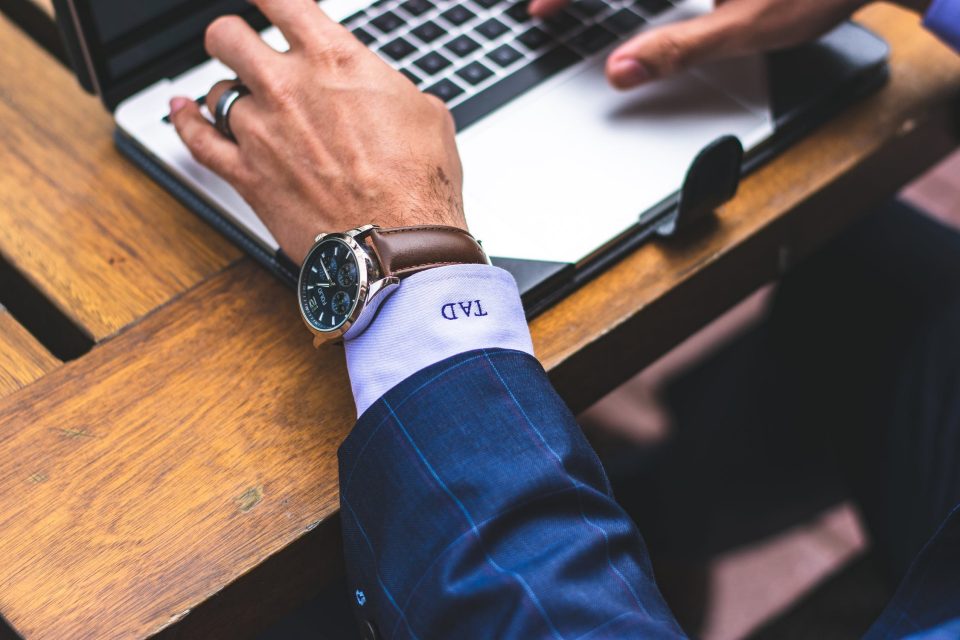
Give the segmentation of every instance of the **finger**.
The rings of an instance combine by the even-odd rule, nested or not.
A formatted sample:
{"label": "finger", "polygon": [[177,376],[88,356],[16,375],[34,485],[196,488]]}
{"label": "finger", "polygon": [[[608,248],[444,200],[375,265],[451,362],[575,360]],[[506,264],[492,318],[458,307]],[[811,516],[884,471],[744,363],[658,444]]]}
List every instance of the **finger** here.
{"label": "finger", "polygon": [[[237,139],[238,144],[242,142],[243,131],[247,130],[247,125],[254,116],[252,112],[256,109],[256,105],[252,94],[238,97],[234,102],[229,111],[229,123],[231,131]],[[216,106],[225,91],[237,85],[237,80],[223,80],[216,83],[205,96],[205,103],[211,114],[215,114]]]}
{"label": "finger", "polygon": [[176,97],[170,102],[171,120],[179,136],[196,161],[230,182],[237,175],[240,162],[240,151],[238,146],[224,137],[202,116],[196,103],[188,98]]}
{"label": "finger", "polygon": [[348,32],[330,18],[313,0],[251,0],[260,10],[282,33],[292,48],[302,47],[325,37],[329,36],[330,32],[342,33],[341,37]]}
{"label": "finger", "polygon": [[570,0],[531,0],[528,8],[529,12],[532,16],[544,18],[553,14],[570,4]]}
{"label": "finger", "polygon": [[212,22],[206,30],[205,45],[208,53],[234,71],[250,88],[258,88],[278,61],[280,55],[264,42],[256,32],[239,16],[223,16]]}
{"label": "finger", "polygon": [[724,0],[711,12],[692,19],[671,24],[640,34],[617,49],[609,56],[606,69],[609,80],[617,88],[628,88],[650,80],[666,76],[690,66],[711,60],[757,53],[773,49],[792,46],[814,38],[828,30],[850,14],[862,4],[862,0],[826,0],[816,3],[785,3],[768,0]]}
{"label": "finger", "polygon": [[743,25],[736,20],[736,13],[727,9],[740,3],[731,1],[721,5],[714,11],[695,18],[667,25],[639,34],[612,52],[607,61],[606,70],[609,81],[617,88],[630,88],[652,80],[668,76],[691,66],[711,59],[747,53],[749,48],[749,25]]}

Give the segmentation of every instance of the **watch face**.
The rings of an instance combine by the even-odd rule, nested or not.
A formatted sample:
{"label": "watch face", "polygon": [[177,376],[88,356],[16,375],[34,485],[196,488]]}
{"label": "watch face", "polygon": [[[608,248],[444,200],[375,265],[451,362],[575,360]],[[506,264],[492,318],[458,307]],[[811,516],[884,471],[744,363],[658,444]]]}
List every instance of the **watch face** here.
{"label": "watch face", "polygon": [[300,282],[299,298],[303,314],[311,326],[320,331],[333,331],[339,328],[349,319],[357,304],[361,286],[359,275],[359,267],[354,253],[346,243],[339,239],[329,238],[319,243],[306,257]]}

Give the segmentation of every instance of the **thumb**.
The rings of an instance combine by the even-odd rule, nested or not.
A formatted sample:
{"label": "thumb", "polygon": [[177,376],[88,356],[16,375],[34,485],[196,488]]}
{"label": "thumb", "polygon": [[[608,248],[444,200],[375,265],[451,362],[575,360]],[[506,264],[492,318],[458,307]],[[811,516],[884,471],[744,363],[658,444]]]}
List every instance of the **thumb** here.
{"label": "thumb", "polygon": [[819,0],[815,2],[795,2],[775,0],[723,0],[713,11],[691,19],[671,24],[639,34],[609,55],[606,69],[609,80],[616,88],[629,88],[650,80],[666,76],[692,65],[715,59],[751,54],[800,44],[824,33],[862,6],[866,0]]}
{"label": "thumb", "polygon": [[641,33],[614,50],[607,59],[606,72],[608,79],[613,86],[620,89],[631,88],[652,80],[662,78],[678,72],[689,66],[711,59],[735,54],[743,49],[739,41],[741,37],[736,21],[730,19],[728,7],[735,6],[737,2],[728,2],[721,5],[713,12],[691,19],[670,24]]}

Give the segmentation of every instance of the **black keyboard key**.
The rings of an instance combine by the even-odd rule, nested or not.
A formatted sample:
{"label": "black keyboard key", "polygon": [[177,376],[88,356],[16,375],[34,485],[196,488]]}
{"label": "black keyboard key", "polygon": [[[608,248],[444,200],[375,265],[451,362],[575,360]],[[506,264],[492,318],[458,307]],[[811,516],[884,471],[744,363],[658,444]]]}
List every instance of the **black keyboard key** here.
{"label": "black keyboard key", "polygon": [[404,22],[401,18],[391,11],[388,11],[370,21],[377,29],[386,34],[391,32],[403,26]]}
{"label": "black keyboard key", "polygon": [[603,12],[608,6],[604,0],[578,0],[571,5],[571,6],[576,13],[584,17],[593,17]]}
{"label": "black keyboard key", "polygon": [[446,43],[445,47],[450,51],[459,57],[465,57],[480,47],[479,43],[478,43],[467,35],[461,35],[451,41]]}
{"label": "black keyboard key", "polygon": [[645,19],[629,9],[624,8],[605,19],[602,24],[608,29],[619,35],[626,35],[634,31],[646,22]]}
{"label": "black keyboard key", "polygon": [[529,3],[524,1],[513,5],[503,13],[507,15],[516,22],[522,24],[530,21],[532,18],[529,13],[528,7]]}
{"label": "black keyboard key", "polygon": [[594,54],[617,40],[616,35],[599,25],[594,25],[573,37],[569,43],[572,46],[586,54]]}
{"label": "black keyboard key", "polygon": [[531,51],[535,51],[543,47],[554,40],[553,38],[543,30],[537,27],[532,27],[516,38],[518,41]]}
{"label": "black keyboard key", "polygon": [[462,5],[457,5],[442,13],[441,16],[450,23],[456,26],[462,25],[477,15]]}
{"label": "black keyboard key", "polygon": [[357,22],[365,16],[365,11],[361,10],[353,14],[342,21],[341,24],[345,26],[349,26]]}
{"label": "black keyboard key", "polygon": [[673,8],[673,4],[667,0],[635,0],[635,4],[649,14],[655,16]]}
{"label": "black keyboard key", "polygon": [[408,69],[402,69],[401,73],[406,77],[415,85],[420,85],[421,80],[418,76]]}
{"label": "black keyboard key", "polygon": [[434,8],[435,5],[429,0],[408,0],[399,6],[408,13],[414,16],[419,16]]}
{"label": "black keyboard key", "polygon": [[396,61],[402,60],[417,50],[415,46],[403,38],[399,37],[381,47],[380,51]]}
{"label": "black keyboard key", "polygon": [[502,67],[508,67],[524,56],[521,53],[509,45],[505,44],[489,52],[486,56]]}
{"label": "black keyboard key", "polygon": [[478,61],[476,61],[467,65],[456,72],[457,75],[472,85],[477,85],[493,75],[492,71]]}
{"label": "black keyboard key", "polygon": [[432,21],[427,21],[415,28],[411,31],[415,36],[425,43],[430,43],[447,34],[447,31]]}
{"label": "black keyboard key", "polygon": [[377,0],[370,6],[375,8],[383,6],[389,2],[391,1],[389,0]]}
{"label": "black keyboard key", "polygon": [[430,52],[413,63],[428,75],[434,75],[451,64],[449,60],[437,52]]}
{"label": "black keyboard key", "polygon": [[361,42],[365,45],[368,45],[375,41],[376,38],[366,30],[358,27],[352,31],[355,36]]}
{"label": "black keyboard key", "polygon": [[561,36],[569,33],[583,24],[579,19],[566,11],[562,11],[543,20],[544,27],[548,32],[556,36]]}
{"label": "black keyboard key", "polygon": [[462,89],[449,79],[444,79],[424,90],[425,92],[436,96],[445,102],[448,102],[464,92]]}
{"label": "black keyboard key", "polygon": [[491,18],[475,28],[475,30],[489,40],[494,40],[510,30],[508,26],[495,18]]}
{"label": "black keyboard key", "polygon": [[492,8],[498,4],[506,0],[474,0],[475,4],[483,8],[488,9]]}
{"label": "black keyboard key", "polygon": [[550,77],[582,60],[581,56],[572,50],[562,45],[523,66],[479,93],[467,99],[451,110],[458,130],[462,130]]}

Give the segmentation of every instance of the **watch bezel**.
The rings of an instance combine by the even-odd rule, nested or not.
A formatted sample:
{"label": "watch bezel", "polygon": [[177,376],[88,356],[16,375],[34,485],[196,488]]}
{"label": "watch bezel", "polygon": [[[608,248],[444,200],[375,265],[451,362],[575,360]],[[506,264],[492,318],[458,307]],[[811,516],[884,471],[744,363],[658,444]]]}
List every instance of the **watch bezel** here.
{"label": "watch bezel", "polygon": [[[362,239],[358,241],[359,234],[348,233],[319,234],[303,261],[297,283],[297,295],[298,307],[302,320],[315,336],[315,343],[324,342],[341,337],[349,331],[357,321],[366,306],[372,287],[379,275],[379,270],[366,249],[361,245]],[[358,286],[356,299],[350,312],[345,320],[335,328],[327,330],[316,327],[308,318],[304,310],[303,289],[303,282],[307,271],[306,266],[322,245],[331,241],[338,241],[345,245],[354,255],[356,261]]]}

